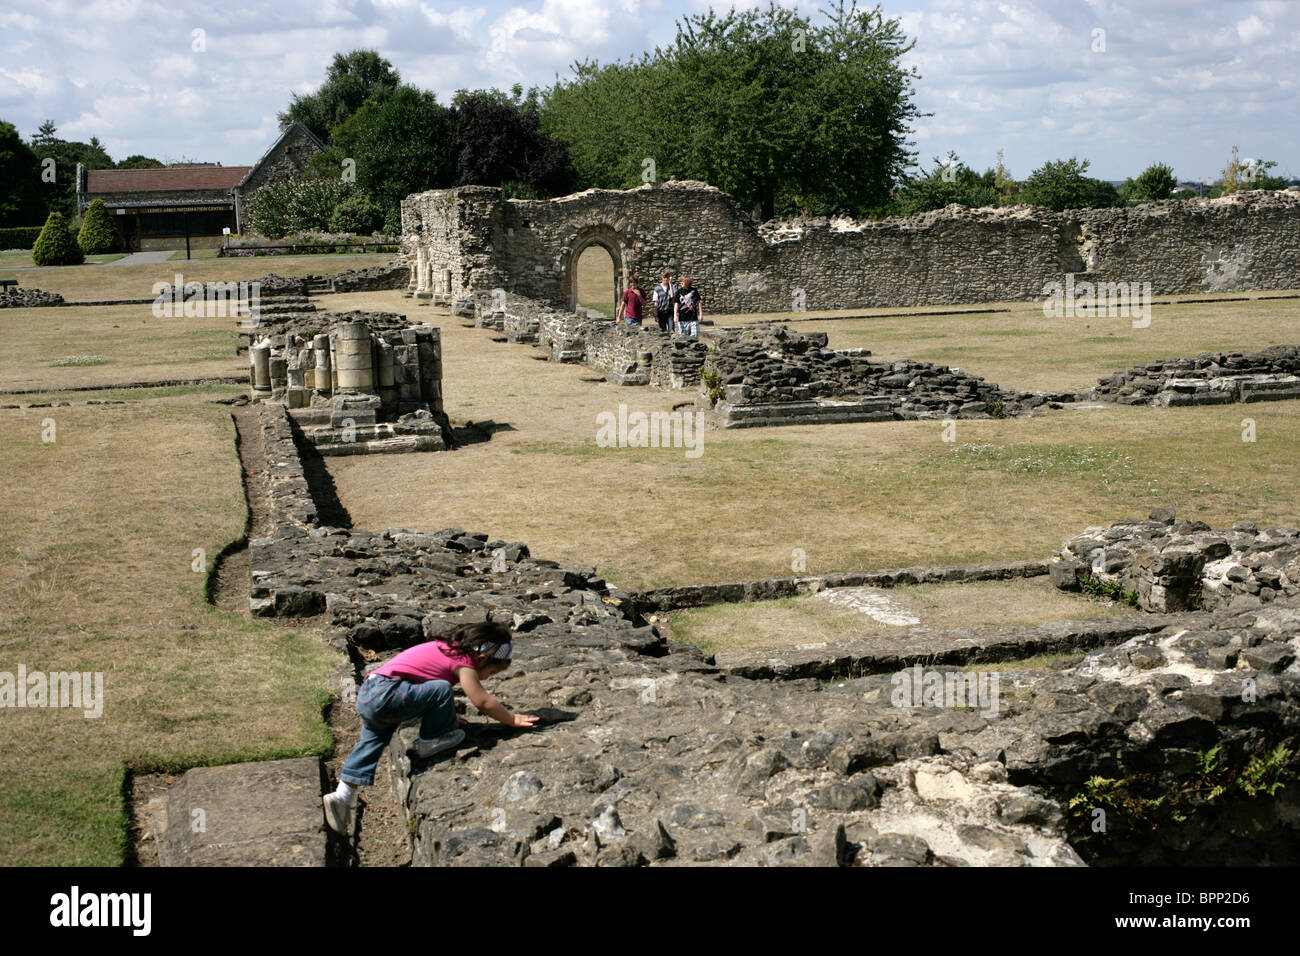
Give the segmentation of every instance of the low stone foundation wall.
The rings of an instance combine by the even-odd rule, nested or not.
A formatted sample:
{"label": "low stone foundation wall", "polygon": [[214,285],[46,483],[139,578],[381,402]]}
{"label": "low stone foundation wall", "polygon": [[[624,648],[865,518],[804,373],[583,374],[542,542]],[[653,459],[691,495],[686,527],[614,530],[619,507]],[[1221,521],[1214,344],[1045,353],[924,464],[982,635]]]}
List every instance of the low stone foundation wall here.
{"label": "low stone foundation wall", "polygon": [[1192,358],[1162,359],[1100,379],[1092,393],[1095,398],[1125,405],[1179,406],[1300,399],[1300,345],[1279,345],[1253,352],[1203,352]]}
{"label": "low stone foundation wall", "polygon": [[1237,523],[1231,530],[1213,530],[1204,522],[1176,521],[1172,510],[1154,511],[1149,519],[1120,522],[1108,527],[1091,527],[1068,541],[1055,555],[1049,571],[1056,586],[1076,591],[1084,581],[1131,594],[1138,608],[1161,613],[1191,609],[1248,609],[1279,599],[1300,596],[1300,531],[1279,526],[1260,529],[1248,522]]}
{"label": "low stone foundation wall", "polygon": [[918,584],[941,583],[961,583],[1034,577],[1047,574],[1049,563],[1046,559],[1023,561],[830,573],[821,575],[759,579],[751,581],[672,587],[633,592],[631,598],[640,613],[663,612],[718,604],[773,600],[835,588],[860,587],[877,587],[886,588]]}
{"label": "low stone foundation wall", "polygon": [[[514,664],[489,687],[510,708],[541,717],[535,729],[514,729],[470,714],[461,748],[426,761],[407,751],[416,728],[403,727],[388,750],[395,790],[408,817],[415,865],[1078,865],[1063,805],[1095,775],[1144,781],[1158,792],[1182,792],[1202,753],[1215,746],[1228,768],[1281,745],[1298,750],[1300,687],[1292,675],[1300,609],[1282,604],[1192,620],[1152,617],[1135,630],[1111,621],[1107,646],[1049,669],[1001,672],[1002,694],[959,707],[912,684],[915,695],[900,699],[898,675],[874,674],[821,687],[811,680],[756,681],[661,636],[638,618],[636,600],[603,582],[594,571],[535,559],[525,545],[451,528],[429,534],[396,528],[380,533],[320,525],[282,405],[261,406],[274,532],[250,543],[250,608],[259,615],[327,615],[327,639],[349,653],[359,676],[391,653],[454,625],[491,619],[511,624],[516,634]],[[1098,857],[1107,862],[1297,863],[1294,787],[1274,797],[1256,797],[1248,808],[1184,793],[1179,808],[1190,821],[1149,833],[1126,833]],[[941,688],[967,680],[957,668],[926,667]],[[1256,692],[1247,703],[1241,688],[1248,678]]]}
{"label": "low stone foundation wall", "polygon": [[957,369],[916,361],[873,361],[865,349],[834,350],[827,348],[828,336],[824,332],[800,333],[779,324],[713,331],[709,334],[717,348],[706,360],[699,402],[721,427],[737,427],[924,418],[996,418],[1022,416],[1049,402],[1046,395],[1004,389]]}
{"label": "low stone foundation wall", "polygon": [[0,308],[23,308],[57,306],[65,304],[62,296],[58,293],[48,292],[38,289],[25,289],[16,287],[0,289]]}

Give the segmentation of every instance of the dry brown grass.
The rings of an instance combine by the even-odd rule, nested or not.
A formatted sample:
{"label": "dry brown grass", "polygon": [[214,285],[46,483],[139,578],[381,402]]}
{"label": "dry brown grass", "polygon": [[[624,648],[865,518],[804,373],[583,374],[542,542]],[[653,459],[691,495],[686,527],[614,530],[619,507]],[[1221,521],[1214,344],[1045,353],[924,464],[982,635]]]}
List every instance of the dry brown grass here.
{"label": "dry brown grass", "polygon": [[[196,379],[247,375],[247,356],[237,356],[236,317],[156,318],[147,304],[101,307],[76,307],[0,310],[0,392],[37,388],[64,389],[97,385]],[[51,363],[66,357],[101,356],[106,362],[89,366],[51,367]]]}
{"label": "dry brown grass", "polygon": [[[906,565],[1041,557],[1086,526],[1144,514],[1159,503],[1219,526],[1243,519],[1290,525],[1300,520],[1300,474],[1294,466],[1300,402],[1190,409],[1107,409],[1055,412],[1027,421],[962,421],[955,445],[942,443],[940,423],[900,422],[706,432],[703,457],[688,461],[681,449],[597,449],[595,416],[624,402],[634,409],[662,409],[690,395],[593,383],[592,369],[536,361],[538,350],[490,342],[490,336],[430,307],[414,308],[396,292],[355,296],[347,306],[405,311],[443,328],[445,404],[452,419],[507,422],[515,429],[450,454],[336,459],[330,463],[342,500],[360,527],[468,528],[528,542],[538,556],[597,567],[624,588],[788,575],[793,548],[806,550],[809,573]],[[1163,336],[1160,354],[1183,353],[1175,322],[1155,322],[1148,331]],[[1258,442],[1241,443],[1241,419],[1248,416],[1257,421]]]}
{"label": "dry brown grass", "polygon": [[[877,357],[893,360],[907,358],[960,367],[1007,388],[1050,391],[1092,386],[1098,377],[1153,359],[1194,355],[1200,351],[1259,348],[1270,345],[1300,343],[1300,299],[1264,299],[1260,297],[1287,293],[1226,293],[1208,296],[1156,297],[1157,301],[1191,298],[1227,299],[1248,295],[1251,301],[1153,305],[1149,328],[1133,328],[1132,318],[1045,318],[1040,304],[1021,302],[943,307],[846,310],[825,313],[713,316],[718,325],[749,324],[759,321],[873,313],[881,318],[798,321],[793,327],[801,331],[827,331],[832,348],[870,348]],[[950,310],[1005,307],[1010,312],[961,315]],[[919,311],[929,315],[887,317],[887,313]]]}
{"label": "dry brown grass", "polygon": [[[229,412],[222,406],[183,398],[119,406],[0,410],[0,432],[6,452],[0,471],[0,569],[0,670],[104,672],[104,716],[94,719],[60,709],[0,710],[6,744],[0,752],[0,864],[117,864],[123,859],[125,826],[120,786],[124,767],[176,769],[197,764],[329,751],[330,738],[321,716],[332,655],[314,639],[217,610],[204,600],[205,574],[192,571],[193,549],[202,548],[210,565],[224,545],[241,536],[246,513]],[[55,421],[55,442],[42,442],[43,421]]]}
{"label": "dry brown grass", "polygon": [[880,592],[921,620],[919,625],[900,626],[885,624],[859,612],[828,603],[823,596],[804,596],[772,601],[719,605],[679,612],[670,618],[674,640],[696,645],[707,653],[730,649],[773,646],[792,647],[802,644],[870,637],[904,636],[912,626],[923,626],[935,631],[971,626],[1036,624],[1050,621],[1107,618],[1130,612],[1128,608],[1058,591],[1044,578],[964,584],[904,586]]}
{"label": "dry brown grass", "polygon": [[153,284],[160,281],[172,282],[176,273],[182,273],[185,281],[235,281],[256,279],[271,273],[287,277],[316,273],[325,274],[383,264],[392,258],[390,254],[340,255],[205,259],[184,260],[183,255],[180,259],[150,265],[54,266],[8,271],[3,274],[6,278],[16,278],[23,288],[36,288],[61,294],[69,301],[100,300],[153,296]]}

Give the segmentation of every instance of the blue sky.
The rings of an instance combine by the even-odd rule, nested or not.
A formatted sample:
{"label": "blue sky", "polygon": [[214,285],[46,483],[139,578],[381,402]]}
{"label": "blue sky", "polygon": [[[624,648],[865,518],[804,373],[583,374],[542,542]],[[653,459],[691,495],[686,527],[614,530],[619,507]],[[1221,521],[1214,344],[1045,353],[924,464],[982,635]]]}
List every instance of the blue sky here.
{"label": "blue sky", "polygon": [[[549,84],[576,59],[621,60],[673,39],[676,19],[710,6],[696,0],[522,0],[518,2],[422,2],[418,0],[279,0],[273,3],[130,0],[7,0],[0,16],[0,118],[15,124],[26,138],[48,117],[67,139],[101,138],[115,159],[137,152],[174,162],[183,158],[234,164],[253,163],[273,140],[290,91],[309,92],[321,82],[333,52],[373,47],[393,62],[405,80],[437,92],[444,103],[457,88]],[[1070,0],[896,0],[882,5],[917,43],[905,62],[919,69],[917,106],[933,115],[917,122],[913,139],[923,162],[952,149],[977,170],[992,166],[1000,148],[1013,175],[1022,178],[1045,160],[1075,155],[1091,159],[1093,176],[1119,180],[1158,160],[1170,162],[1181,179],[1215,178],[1236,144],[1242,157],[1278,160],[1278,171],[1300,176],[1300,2],[1230,2]],[[821,3],[783,3],[815,14]]]}

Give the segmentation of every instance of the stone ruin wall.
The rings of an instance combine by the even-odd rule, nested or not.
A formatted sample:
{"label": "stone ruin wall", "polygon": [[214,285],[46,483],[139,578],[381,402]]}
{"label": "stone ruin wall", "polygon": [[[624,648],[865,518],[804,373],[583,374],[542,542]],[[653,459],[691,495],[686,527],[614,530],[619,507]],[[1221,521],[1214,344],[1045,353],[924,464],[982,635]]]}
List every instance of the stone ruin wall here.
{"label": "stone ruin wall", "polygon": [[414,194],[402,202],[403,254],[411,271],[410,288],[454,298],[496,287],[561,308],[573,308],[574,263],[590,244],[603,246],[613,257],[618,290],[629,275],[651,285],[662,266],[693,276],[703,293],[706,312],[790,311],[798,288],[808,310],[1042,299],[1044,285],[1074,274],[1077,281],[1150,282],[1152,294],[1300,287],[1300,190],[1259,191],[1211,200],[1164,201],[1131,208],[1074,210],[1058,213],[1038,207],[968,209],[956,206],[916,216],[868,222],[841,220],[755,224],[729,196],[701,182],[674,182],[624,191],[591,190],[554,200],[502,200],[499,188],[467,187]]}

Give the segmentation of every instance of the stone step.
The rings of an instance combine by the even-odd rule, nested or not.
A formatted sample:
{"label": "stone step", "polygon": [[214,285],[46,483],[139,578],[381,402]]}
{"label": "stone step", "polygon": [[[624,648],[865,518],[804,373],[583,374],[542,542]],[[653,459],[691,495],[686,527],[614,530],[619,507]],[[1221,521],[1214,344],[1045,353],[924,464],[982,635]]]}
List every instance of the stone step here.
{"label": "stone step", "polygon": [[282,866],[321,867],[337,861],[338,841],[325,825],[322,799],[325,783],[319,758],[306,757],[191,769],[169,789],[165,800],[156,804],[154,832],[158,835],[161,866]]}

